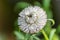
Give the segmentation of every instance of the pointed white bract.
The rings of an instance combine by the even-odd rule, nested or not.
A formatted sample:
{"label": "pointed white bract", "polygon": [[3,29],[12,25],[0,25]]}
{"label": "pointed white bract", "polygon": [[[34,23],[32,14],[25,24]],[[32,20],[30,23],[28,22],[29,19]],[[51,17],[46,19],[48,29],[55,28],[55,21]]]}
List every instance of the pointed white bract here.
{"label": "pointed white bract", "polygon": [[45,11],[41,8],[37,6],[30,6],[22,10],[19,14],[20,17],[18,17],[18,23],[19,27],[23,32],[28,33],[32,33],[30,34],[34,33],[37,33],[38,32],[43,28],[44,28],[45,25],[47,21],[47,15]]}

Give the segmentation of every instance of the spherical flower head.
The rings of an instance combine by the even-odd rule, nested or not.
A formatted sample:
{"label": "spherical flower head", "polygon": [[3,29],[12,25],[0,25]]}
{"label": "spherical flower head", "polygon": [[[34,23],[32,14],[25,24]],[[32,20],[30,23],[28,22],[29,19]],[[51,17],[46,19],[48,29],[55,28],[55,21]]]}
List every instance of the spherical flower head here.
{"label": "spherical flower head", "polygon": [[30,6],[24,9],[19,13],[18,22],[19,27],[23,32],[28,33],[32,33],[30,34],[34,33],[37,33],[38,32],[43,28],[44,28],[45,25],[47,21],[47,17],[46,13],[43,9],[38,6]]}

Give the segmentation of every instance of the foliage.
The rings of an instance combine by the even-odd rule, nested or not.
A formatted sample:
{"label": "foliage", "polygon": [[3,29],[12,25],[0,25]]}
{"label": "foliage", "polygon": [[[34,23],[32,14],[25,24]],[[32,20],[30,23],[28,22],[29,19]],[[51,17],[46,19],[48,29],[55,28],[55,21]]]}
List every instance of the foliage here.
{"label": "foliage", "polygon": [[[52,26],[50,21],[48,21],[43,30],[45,31],[42,31],[43,35],[46,37],[44,38],[45,37],[41,38],[40,37],[39,39],[38,34],[41,35],[40,33],[42,32],[36,34],[30,34],[24,33],[19,30],[20,29],[16,27],[18,27],[17,22],[14,23],[16,29],[15,30],[17,31],[14,31],[15,37],[16,35],[17,40],[45,40],[43,39],[48,40],[48,39],[51,40],[59,40],[58,35],[54,32],[56,32],[56,29],[52,29]],[[25,2],[19,2],[15,5],[14,10],[15,13],[18,13],[23,9],[31,5],[34,5],[39,6],[43,8],[46,12],[48,19],[52,19],[53,17],[51,7],[50,8],[51,4],[50,6],[51,0],[43,0],[41,5],[40,2],[36,1],[32,2],[34,3],[32,4]],[[60,32],[59,30],[60,26],[57,28],[58,32]],[[52,22],[54,22],[53,20]],[[44,6],[42,6],[42,5],[43,5]],[[46,33],[45,34],[45,32],[46,32]]]}

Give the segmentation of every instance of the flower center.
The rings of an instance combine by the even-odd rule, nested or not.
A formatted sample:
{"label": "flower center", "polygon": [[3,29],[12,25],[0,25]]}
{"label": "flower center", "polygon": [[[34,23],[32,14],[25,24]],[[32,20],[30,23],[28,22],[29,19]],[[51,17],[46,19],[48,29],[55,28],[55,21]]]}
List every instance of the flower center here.
{"label": "flower center", "polygon": [[30,15],[27,16],[31,18],[32,16],[32,15],[31,13]]}
{"label": "flower center", "polygon": [[37,16],[34,11],[33,13],[32,11],[32,13],[26,16],[26,22],[30,24],[36,23],[34,22],[37,20]]}

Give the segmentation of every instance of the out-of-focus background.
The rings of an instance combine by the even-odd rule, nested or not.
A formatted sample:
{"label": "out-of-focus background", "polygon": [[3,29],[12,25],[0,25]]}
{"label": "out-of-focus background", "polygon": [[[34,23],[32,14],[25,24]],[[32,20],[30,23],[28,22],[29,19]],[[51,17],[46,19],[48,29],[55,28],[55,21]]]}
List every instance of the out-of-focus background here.
{"label": "out-of-focus background", "polygon": [[[14,22],[16,18],[16,15],[13,10],[16,3],[18,2],[25,1],[23,2],[28,2],[32,4],[33,2],[33,1],[39,1],[42,5],[42,0],[35,0],[31,1],[33,0],[0,0],[0,34],[4,35],[5,36],[6,36],[7,40],[15,40],[15,38],[13,34],[12,33],[14,29]],[[54,26],[52,27],[55,28],[57,29],[59,27],[59,29],[60,29],[60,28],[59,24],[60,26],[60,0],[51,0],[51,7],[53,14],[53,18],[55,21],[56,22]],[[58,33],[60,31],[60,30],[59,31],[58,29]],[[57,34],[59,35],[60,33]],[[4,37],[4,38],[5,38],[6,37]]]}

